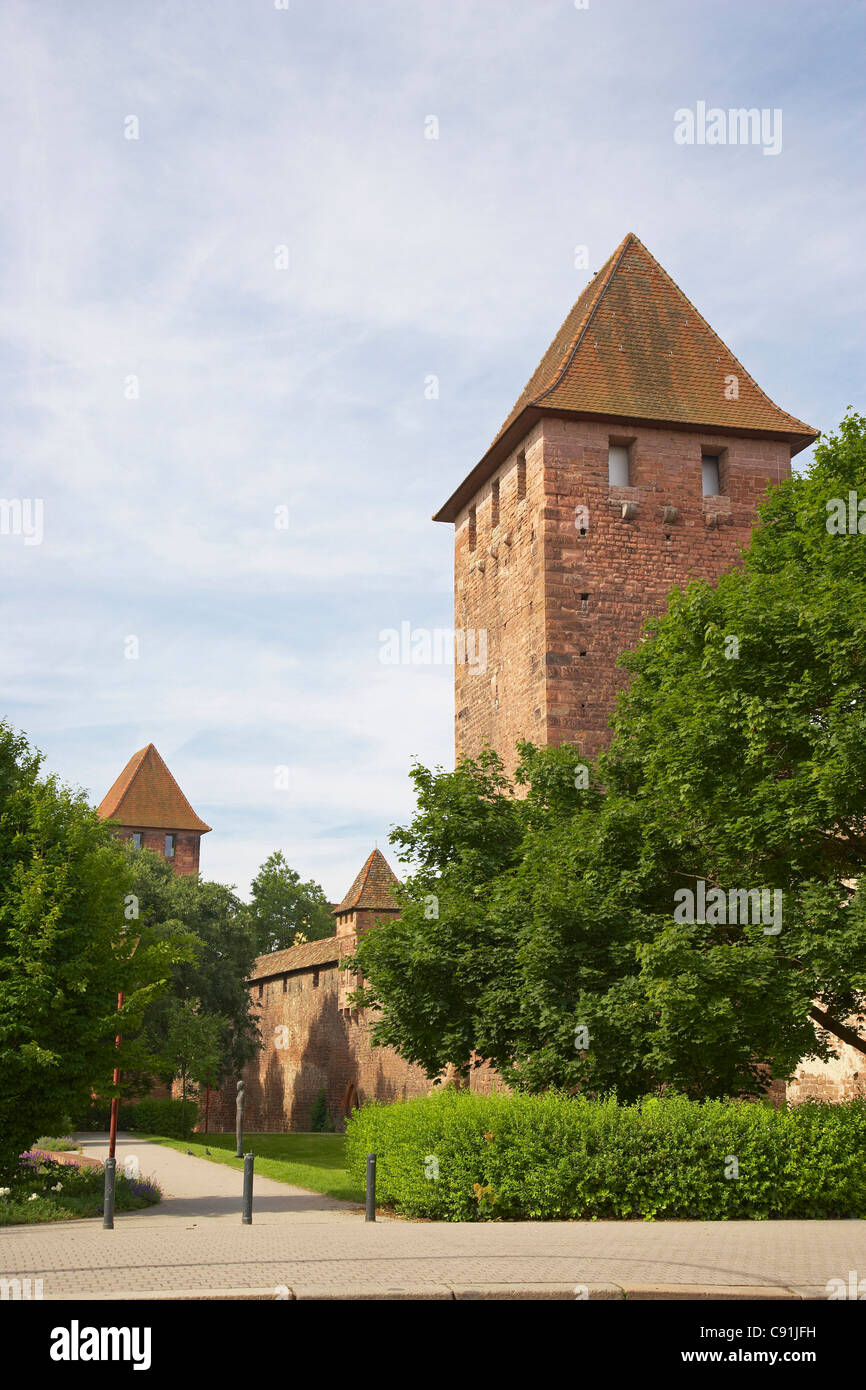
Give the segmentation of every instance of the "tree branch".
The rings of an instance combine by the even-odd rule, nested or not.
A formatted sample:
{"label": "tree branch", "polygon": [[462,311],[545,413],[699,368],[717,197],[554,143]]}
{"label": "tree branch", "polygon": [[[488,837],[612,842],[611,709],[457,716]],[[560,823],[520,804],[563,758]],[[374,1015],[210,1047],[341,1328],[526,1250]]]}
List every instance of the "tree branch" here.
{"label": "tree branch", "polygon": [[826,1031],[830,1033],[856,1050],[866,1055],[866,1039],[844,1024],[838,1022],[817,1006],[813,1006],[810,1012],[809,1017],[819,1024]]}

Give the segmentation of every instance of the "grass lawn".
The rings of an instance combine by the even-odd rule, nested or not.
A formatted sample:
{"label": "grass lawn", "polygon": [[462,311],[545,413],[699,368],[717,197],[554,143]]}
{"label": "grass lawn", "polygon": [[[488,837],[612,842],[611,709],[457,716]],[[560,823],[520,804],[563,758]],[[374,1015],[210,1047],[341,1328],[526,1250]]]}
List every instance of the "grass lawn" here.
{"label": "grass lawn", "polygon": [[[344,1165],[344,1136],[340,1134],[294,1133],[247,1133],[244,1137],[244,1150],[256,1154],[255,1173],[340,1199],[364,1203],[364,1191],[350,1180]],[[244,1161],[235,1157],[236,1142],[234,1134],[192,1135],[188,1141],[147,1134],[141,1137],[185,1153],[188,1149],[195,1155],[242,1170]]]}

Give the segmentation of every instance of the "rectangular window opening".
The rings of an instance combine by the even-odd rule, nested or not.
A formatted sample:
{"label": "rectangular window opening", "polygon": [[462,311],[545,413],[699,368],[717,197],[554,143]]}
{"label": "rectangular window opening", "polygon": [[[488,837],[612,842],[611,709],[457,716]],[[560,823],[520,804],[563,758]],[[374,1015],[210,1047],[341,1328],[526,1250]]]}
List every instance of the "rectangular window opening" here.
{"label": "rectangular window opening", "polygon": [[132,836],[131,836],[133,847],[137,849],[142,848],[143,838],[142,832],[133,832]]}
{"label": "rectangular window opening", "polygon": [[491,506],[491,527],[495,529],[499,524],[500,498],[500,484],[498,478],[492,483]]}
{"label": "rectangular window opening", "polygon": [[702,491],[704,496],[717,496],[721,494],[719,463],[719,457],[703,452],[701,461],[702,469]]}
{"label": "rectangular window opening", "polygon": [[526,497],[526,463],[525,454],[521,453],[518,458],[517,467],[517,501],[523,501]]}
{"label": "rectangular window opening", "polygon": [[629,450],[628,445],[610,444],[608,464],[609,470],[609,485],[626,487],[630,485],[630,473]]}
{"label": "rectangular window opening", "polygon": [[474,553],[477,543],[476,509],[473,505],[469,510],[468,517],[468,542],[470,551]]}
{"label": "rectangular window opening", "polygon": [[173,858],[175,854],[175,847],[176,837],[172,834],[167,834],[165,837],[165,857]]}

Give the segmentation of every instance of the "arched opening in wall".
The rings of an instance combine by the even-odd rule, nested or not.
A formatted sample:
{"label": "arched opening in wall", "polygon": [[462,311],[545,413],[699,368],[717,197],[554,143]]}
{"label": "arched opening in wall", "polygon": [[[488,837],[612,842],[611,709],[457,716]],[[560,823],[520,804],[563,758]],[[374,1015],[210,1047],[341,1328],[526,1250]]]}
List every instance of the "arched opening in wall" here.
{"label": "arched opening in wall", "polygon": [[349,1118],[353,1110],[360,1108],[360,1098],[356,1087],[354,1083],[349,1083],[346,1089],[343,1107],[343,1115],[345,1119]]}

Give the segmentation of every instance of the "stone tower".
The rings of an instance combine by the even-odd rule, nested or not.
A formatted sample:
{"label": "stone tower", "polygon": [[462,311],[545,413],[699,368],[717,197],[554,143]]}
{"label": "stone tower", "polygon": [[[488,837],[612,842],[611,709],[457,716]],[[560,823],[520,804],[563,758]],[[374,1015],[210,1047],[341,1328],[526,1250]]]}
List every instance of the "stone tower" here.
{"label": "stone tower", "polygon": [[133,839],[136,844],[170,860],[176,874],[198,874],[201,835],[212,829],[193,810],[153,743],[134,754],[98,807],[100,817],[119,822],[118,835],[124,839]]}
{"label": "stone tower", "polygon": [[[392,888],[400,882],[381,853],[376,847],[371,853],[343,899],[335,908],[335,937],[338,942],[341,958],[353,952],[361,935],[384,917],[399,916],[399,909],[392,894]],[[360,983],[360,976],[347,976],[343,971],[339,994],[339,1008],[349,1009],[348,997]]]}
{"label": "stone tower", "polygon": [[629,233],[580,295],[491,446],[433,519],[455,523],[456,753],[474,757],[488,743],[513,767],[515,741],[523,736],[538,744],[575,743],[589,756],[607,742],[609,717],[626,674],[616,666],[621,651],[636,644],[644,618],[663,611],[668,591],[693,576],[713,580],[735,564],[750,535],[759,501],[768,484],[789,475],[791,457],[815,439],[814,429],[780,409],[767,397],[635,235]]}

